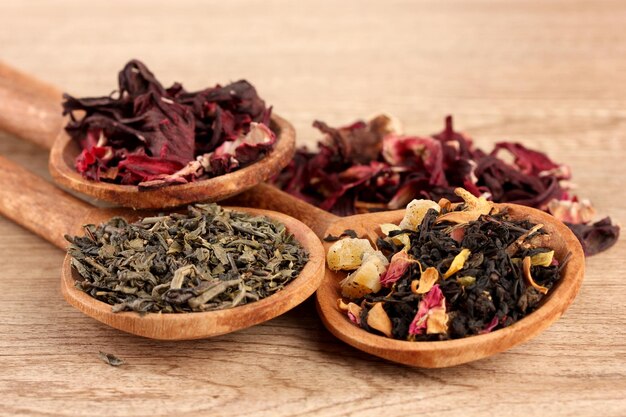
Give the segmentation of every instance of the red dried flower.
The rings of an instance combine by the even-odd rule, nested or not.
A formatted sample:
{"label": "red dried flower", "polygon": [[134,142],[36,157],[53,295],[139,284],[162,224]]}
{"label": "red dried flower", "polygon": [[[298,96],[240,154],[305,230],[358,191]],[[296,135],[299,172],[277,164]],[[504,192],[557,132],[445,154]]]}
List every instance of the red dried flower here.
{"label": "red dried flower", "polygon": [[[367,122],[358,121],[348,126],[336,129],[318,121],[313,124],[325,134],[316,153],[303,148],[298,150],[291,164],[274,179],[276,185],[291,194],[338,215],[348,215],[369,211],[404,208],[413,199],[428,199],[437,201],[443,197],[455,203],[461,200],[453,191],[460,186],[476,196],[484,195],[493,201],[519,204],[547,210],[549,205],[556,211],[555,201],[577,201],[568,192],[567,180],[572,176],[566,165],[556,163],[543,153],[529,149],[518,143],[499,142],[490,154],[474,146],[470,137],[453,129],[452,117],[447,116],[444,131],[428,137],[402,135],[387,116],[379,116]],[[587,253],[591,254],[609,247],[615,243],[619,228],[608,221],[600,224],[589,224],[586,230],[579,226],[575,231],[580,239],[587,239]],[[512,163],[502,158],[503,151],[513,155]],[[584,216],[576,216],[586,224]]]}
{"label": "red dried flower", "polygon": [[[143,63],[132,59],[119,74],[119,97],[75,98],[65,94],[64,113],[71,115],[66,130],[71,137],[78,142],[83,150],[76,160],[76,170],[88,179],[149,187],[192,181],[200,177],[210,177],[223,174],[252,163],[264,156],[273,146],[275,139],[273,133],[263,134],[263,140],[254,142],[254,138],[248,135],[252,123],[262,123],[268,126],[271,111],[258,96],[253,86],[244,80],[223,87],[218,86],[193,93],[186,92],[179,83],[165,89]],[[200,156],[209,161],[205,165],[189,167]],[[85,112],[79,118],[75,111]]]}

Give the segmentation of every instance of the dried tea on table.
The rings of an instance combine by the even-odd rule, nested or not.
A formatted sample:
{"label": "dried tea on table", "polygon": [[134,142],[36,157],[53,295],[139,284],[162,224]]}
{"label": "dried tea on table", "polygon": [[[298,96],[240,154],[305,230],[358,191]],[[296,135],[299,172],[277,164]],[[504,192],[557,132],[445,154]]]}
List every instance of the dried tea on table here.
{"label": "dried tea on table", "polygon": [[117,355],[110,354],[100,351],[98,354],[99,359],[103,361],[105,363],[111,366],[117,367],[122,365],[126,363],[125,362],[124,360],[116,356]]}
{"label": "dried tea on table", "polygon": [[[588,256],[609,248],[618,240],[619,228],[608,219],[597,223],[592,222],[595,212],[587,201],[580,201],[570,193],[571,170],[565,165],[554,162],[544,154],[517,143],[498,142],[490,153],[474,146],[470,136],[453,130],[452,117],[447,117],[444,131],[430,136],[412,136],[403,134],[397,122],[389,116],[381,115],[367,121],[359,121],[345,127],[333,128],[318,120],[314,124],[324,135],[317,151],[310,151],[306,148],[298,149],[292,162],[274,180],[275,184],[292,195],[341,216],[374,211],[400,209],[416,198],[419,204],[433,204],[443,198],[451,202],[460,202],[461,198],[454,193],[455,188],[462,187],[475,196],[482,196],[494,202],[520,204],[548,211],[571,228],[581,241]],[[450,213],[459,222],[467,222],[472,215],[479,216],[477,211],[470,213]]]}
{"label": "dried tea on table", "polygon": [[308,254],[283,224],[265,217],[225,210],[214,204],[188,206],[187,212],[144,218],[132,224],[121,218],[115,218],[99,226],[85,225],[85,237],[66,237],[71,244],[68,250],[73,268],[81,278],[76,281],[76,287],[93,297],[112,306],[114,312],[124,311],[174,313],[209,311],[239,306],[265,298],[281,290],[298,276],[308,259]]}
{"label": "dried tea on table", "polygon": [[[344,299],[338,300],[339,309],[344,310],[352,323],[370,332],[400,340],[419,341],[447,340],[483,334],[511,325],[536,309],[558,281],[567,259],[554,259],[554,251],[545,245],[547,236],[542,225],[536,225],[527,220],[511,218],[506,210],[500,212],[490,203],[458,188],[455,192],[464,202],[455,206],[431,202],[412,202],[411,207],[430,207],[418,221],[414,213],[408,209],[401,224],[410,225],[404,228],[384,228],[388,231],[377,240],[378,252],[372,246],[360,248],[361,257],[350,263],[349,268],[333,268],[348,270],[367,267],[374,253],[379,253],[388,262],[380,262],[381,269],[369,268],[367,277],[361,279],[354,287],[354,272],[340,282]],[[345,238],[334,243],[330,248],[338,258],[351,256],[350,246],[341,242],[348,242],[353,238]],[[470,213],[466,221],[458,221],[453,215]],[[398,244],[398,236],[407,237],[408,244]]]}
{"label": "dried tea on table", "polygon": [[72,139],[77,142],[82,150],[75,162],[76,169],[85,179],[151,188],[188,182],[218,176],[246,166],[260,159],[273,148],[276,138],[269,128],[271,108],[267,108],[251,84],[242,80],[223,86],[219,85],[196,92],[187,92],[178,82],[165,89],[143,63],[132,59],[119,74],[119,86],[116,96],[77,98],[64,94],[63,110],[70,118],[66,130]]}

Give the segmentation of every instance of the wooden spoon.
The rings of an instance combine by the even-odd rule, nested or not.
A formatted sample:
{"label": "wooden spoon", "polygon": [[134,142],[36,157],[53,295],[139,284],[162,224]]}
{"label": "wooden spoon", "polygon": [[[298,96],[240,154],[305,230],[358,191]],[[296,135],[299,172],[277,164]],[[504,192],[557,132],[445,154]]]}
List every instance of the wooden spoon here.
{"label": "wooden spoon", "polygon": [[[509,349],[534,337],[544,330],[560,317],[576,297],[584,276],[585,261],[582,248],[576,237],[565,225],[548,214],[532,208],[511,204],[498,204],[500,208],[507,207],[512,217],[543,224],[550,237],[548,246],[555,251],[555,258],[561,261],[571,252],[571,258],[562,271],[562,277],[550,291],[540,308],[512,325],[488,334],[447,341],[427,342],[412,342],[395,340],[369,333],[351,323],[344,312],[339,310],[336,301],[342,297],[339,282],[346,276],[345,272],[334,272],[326,268],[325,277],[316,294],[318,312],[325,325],[336,337],[361,350],[392,361],[413,366],[431,368],[447,367],[481,359]],[[351,229],[372,239],[381,234],[379,225],[383,223],[399,223],[404,215],[404,210],[350,216],[341,218],[328,213],[301,201],[293,202],[292,197],[273,187],[264,184],[254,193],[244,193],[236,198],[242,203],[278,209],[302,220],[322,238],[328,234],[339,235],[346,229]],[[332,243],[324,243],[326,252]]]}
{"label": "wooden spoon", "polygon": [[[78,276],[70,266],[69,256],[65,257],[62,270],[62,292],[67,301],[82,312],[110,326],[135,335],[164,340],[176,340],[205,338],[235,331],[269,320],[289,310],[302,302],[314,292],[323,278],[324,260],[324,250],[319,240],[309,228],[297,220],[284,214],[264,210],[234,207],[230,209],[268,217],[283,223],[309,253],[310,259],[298,277],[279,292],[262,300],[230,309],[199,313],[163,314],[148,313],[142,316],[134,312],[112,313],[110,305],[97,300],[75,288],[74,283]],[[140,217],[141,213],[128,209],[97,209],[67,194],[16,164],[0,156],[0,213],[61,248],[66,248],[65,234],[75,235],[82,234],[82,224],[99,224],[115,216],[121,216],[131,221]]]}
{"label": "wooden spoon", "polygon": [[140,209],[155,209],[178,206],[199,201],[219,201],[251,188],[278,173],[292,159],[295,148],[295,131],[289,122],[277,115],[272,115],[271,128],[278,136],[274,149],[265,157],[252,165],[224,175],[195,182],[140,191],[138,186],[113,184],[93,181],[83,178],[74,168],[75,157],[80,153],[79,146],[69,137],[63,128],[65,120],[61,115],[62,94],[59,90],[18,71],[0,62],[0,129],[8,132],[44,147],[51,149],[49,167],[52,177],[59,184],[89,196],[125,207]]}

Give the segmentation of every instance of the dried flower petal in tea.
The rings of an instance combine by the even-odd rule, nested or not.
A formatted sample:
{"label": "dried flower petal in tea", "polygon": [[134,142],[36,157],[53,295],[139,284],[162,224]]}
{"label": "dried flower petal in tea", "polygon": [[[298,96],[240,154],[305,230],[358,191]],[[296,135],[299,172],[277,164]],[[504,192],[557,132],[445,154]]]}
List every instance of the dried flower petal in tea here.
{"label": "dried flower petal in tea", "polygon": [[[500,211],[490,202],[477,198],[463,190],[456,189],[455,193],[463,197],[464,202],[457,205],[442,204],[434,208],[433,202],[412,203],[411,207],[432,206],[415,226],[404,228],[381,225],[383,235],[378,238],[377,245],[389,260],[389,264],[381,262],[382,269],[370,272],[356,290],[347,284],[355,280],[350,275],[341,282],[342,294],[348,301],[338,300],[338,304],[354,324],[370,332],[401,340],[418,341],[446,340],[487,333],[510,325],[536,309],[560,278],[560,272],[567,261],[567,257],[557,262],[554,258],[554,251],[544,245],[546,235],[541,224],[536,225],[524,219],[511,219],[506,210]],[[462,223],[449,215],[457,213],[477,213]],[[408,244],[398,244],[401,235],[408,239]],[[372,254],[364,256],[362,268]],[[342,248],[341,239],[332,246]]]}

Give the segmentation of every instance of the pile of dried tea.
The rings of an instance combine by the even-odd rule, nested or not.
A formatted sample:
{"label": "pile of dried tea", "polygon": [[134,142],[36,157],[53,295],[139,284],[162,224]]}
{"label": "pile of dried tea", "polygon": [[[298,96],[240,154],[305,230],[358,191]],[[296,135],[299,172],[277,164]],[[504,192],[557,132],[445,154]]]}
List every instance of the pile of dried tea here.
{"label": "pile of dried tea", "polygon": [[188,206],[186,214],[172,214],[146,218],[131,224],[120,218],[115,218],[100,226],[85,225],[85,237],[66,237],[71,244],[67,252],[72,257],[71,264],[81,277],[76,283],[76,287],[97,299],[112,305],[114,312],[125,311],[175,313],[208,311],[234,307],[256,301],[278,292],[298,276],[308,259],[308,254],[282,224],[266,217],[225,210],[214,204]]}
{"label": "pile of dried tea", "polygon": [[570,169],[565,165],[554,162],[546,155],[517,143],[498,142],[490,153],[474,146],[470,136],[453,130],[452,117],[447,117],[444,131],[430,136],[411,136],[402,134],[399,123],[389,116],[380,115],[367,122],[361,121],[339,128],[332,128],[317,120],[314,124],[324,135],[317,152],[302,148],[297,151],[292,162],[274,181],[277,186],[295,196],[341,216],[371,211],[400,209],[414,199],[425,198],[437,201],[443,197],[455,202],[461,201],[454,193],[455,188],[463,187],[476,196],[483,196],[495,202],[520,204],[547,211],[568,225],[580,240],[587,256],[607,249],[617,241],[620,229],[607,218],[594,223],[595,211],[587,200],[580,200],[571,194]]}
{"label": "pile of dried tea", "polygon": [[465,201],[457,206],[444,198],[438,203],[428,200],[414,200],[408,206],[405,216],[399,225],[383,223],[381,230],[385,236],[377,240],[377,251],[367,239],[359,239],[348,231],[330,247],[327,257],[328,267],[334,271],[345,270],[352,271],[341,283],[342,297],[337,303],[353,323],[370,332],[401,340],[418,341],[448,340],[486,333],[511,325],[536,309],[541,301],[559,279],[561,270],[567,261],[555,259],[553,250],[546,246],[548,239],[542,225],[511,218],[506,211],[499,211],[483,197],[477,198],[467,191],[459,188],[455,193]]}
{"label": "pile of dried tea", "polygon": [[267,108],[251,84],[242,80],[223,86],[219,85],[196,92],[186,92],[178,82],[165,89],[143,63],[132,59],[119,74],[119,89],[116,97],[75,98],[65,94],[64,113],[71,117],[65,129],[82,150],[75,162],[76,170],[86,178],[97,181],[136,185],[146,188],[189,182],[201,178],[215,177],[248,165],[260,159],[273,148],[276,138],[269,128],[271,108]]}

